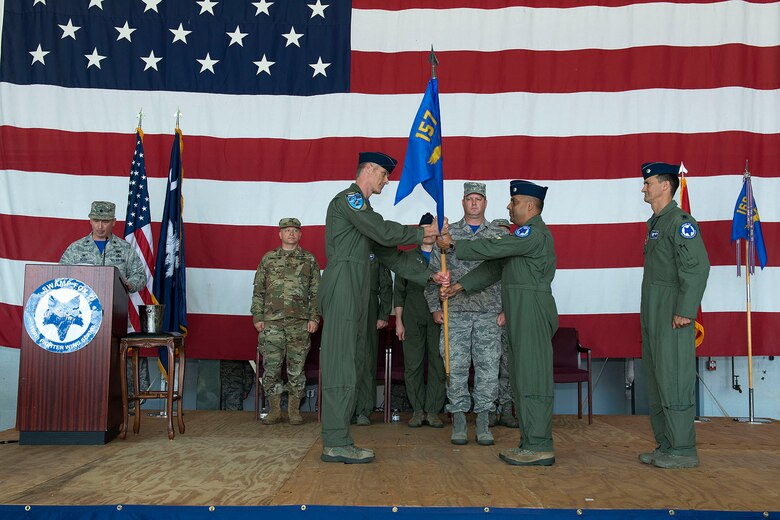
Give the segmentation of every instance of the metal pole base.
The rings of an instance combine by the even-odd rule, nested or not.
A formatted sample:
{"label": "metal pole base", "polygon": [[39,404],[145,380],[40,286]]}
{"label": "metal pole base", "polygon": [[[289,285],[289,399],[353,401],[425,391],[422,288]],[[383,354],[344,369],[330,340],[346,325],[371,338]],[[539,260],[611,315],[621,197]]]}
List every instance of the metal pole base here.
{"label": "metal pole base", "polygon": [[771,419],[763,418],[755,418],[743,417],[733,418],[733,420],[736,422],[751,424],[769,424],[773,422]]}

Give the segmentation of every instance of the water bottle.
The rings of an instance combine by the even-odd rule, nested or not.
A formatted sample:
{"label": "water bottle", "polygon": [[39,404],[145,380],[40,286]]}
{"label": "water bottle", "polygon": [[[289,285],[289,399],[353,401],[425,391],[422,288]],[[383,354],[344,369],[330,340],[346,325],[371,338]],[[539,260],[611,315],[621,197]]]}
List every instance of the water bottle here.
{"label": "water bottle", "polygon": [[391,421],[394,422],[399,422],[400,420],[400,414],[398,409],[392,409],[391,416]]}

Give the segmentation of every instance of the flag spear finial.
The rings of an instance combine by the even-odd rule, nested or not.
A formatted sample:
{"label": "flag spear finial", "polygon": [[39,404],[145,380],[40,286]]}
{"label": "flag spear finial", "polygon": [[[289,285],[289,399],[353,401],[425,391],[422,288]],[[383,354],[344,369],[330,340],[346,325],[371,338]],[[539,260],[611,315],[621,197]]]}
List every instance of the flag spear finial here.
{"label": "flag spear finial", "polygon": [[137,112],[138,123],[137,125],[138,129],[142,129],[143,111],[142,106],[139,110],[138,114]]}
{"label": "flag spear finial", "polygon": [[436,68],[439,64],[439,63],[435,55],[433,45],[431,45],[431,49],[428,60],[431,65],[431,78],[433,79],[437,78],[436,72]]}

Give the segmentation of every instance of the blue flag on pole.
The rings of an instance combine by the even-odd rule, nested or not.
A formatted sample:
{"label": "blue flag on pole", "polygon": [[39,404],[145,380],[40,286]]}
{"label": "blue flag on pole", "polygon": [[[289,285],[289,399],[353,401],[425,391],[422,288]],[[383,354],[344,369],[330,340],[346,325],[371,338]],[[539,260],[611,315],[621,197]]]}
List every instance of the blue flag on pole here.
{"label": "blue flag on pole", "polygon": [[424,189],[436,202],[436,212],[440,231],[443,224],[444,216],[444,199],[441,127],[437,78],[432,78],[429,83],[411,129],[403,168],[396,194],[395,205],[411,193],[418,184],[422,184]]}
{"label": "blue flag on pole", "polygon": [[[737,200],[734,212],[732,226],[732,234],[731,238],[732,242],[740,239],[751,240],[750,233],[750,224],[748,221],[748,212],[752,215],[753,240],[758,257],[759,263],[763,270],[767,262],[767,254],[763,238],[759,216],[752,189],[752,184],[748,176],[743,183],[741,192]],[[746,259],[746,267],[752,271],[755,264],[750,258]],[[741,253],[737,251],[738,256]],[[752,254],[752,246],[750,250]]]}
{"label": "blue flag on pole", "polygon": [[[172,149],[166,195],[157,250],[154,284],[154,294],[158,302],[165,305],[162,326],[163,331],[187,333],[186,307],[186,281],[184,235],[182,215],[183,198],[182,193],[183,170],[181,157],[183,146],[181,131],[177,128]],[[159,357],[167,363],[167,354]],[[164,366],[167,373],[169,367]]]}

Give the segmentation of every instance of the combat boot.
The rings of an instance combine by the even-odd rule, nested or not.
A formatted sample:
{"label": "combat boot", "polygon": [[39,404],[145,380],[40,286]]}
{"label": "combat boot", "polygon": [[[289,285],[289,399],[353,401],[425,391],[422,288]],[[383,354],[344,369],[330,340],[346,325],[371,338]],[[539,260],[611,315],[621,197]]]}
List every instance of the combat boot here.
{"label": "combat boot", "polygon": [[512,448],[500,452],[499,458],[508,464],[520,466],[531,466],[535,465],[546,466],[552,466],[555,462],[554,452],[539,452],[518,448]]}
{"label": "combat boot", "polygon": [[653,463],[657,468],[671,469],[694,468],[699,465],[699,460],[697,455],[688,456],[680,455],[676,455],[668,453],[661,453],[654,458]]}
{"label": "combat boot", "polygon": [[494,439],[489,429],[489,411],[483,411],[478,413],[476,421],[476,437],[478,445],[488,446],[494,444]]}
{"label": "combat boot", "polygon": [[341,462],[347,464],[352,464],[369,463],[373,461],[375,457],[374,452],[369,449],[359,448],[353,445],[348,446],[332,447],[323,447],[323,451],[320,458],[324,462]]}
{"label": "combat boot", "polygon": [[417,410],[419,411],[414,411],[412,416],[408,423],[408,426],[414,428],[420,427],[422,424],[424,415],[422,410]]}
{"label": "combat boot", "polygon": [[638,457],[641,462],[645,464],[653,464],[655,458],[663,454],[659,446],[651,452],[640,453]]}
{"label": "combat boot", "polygon": [[511,414],[511,412],[502,412],[498,421],[497,420],[497,424],[501,425],[508,428],[519,428],[519,423],[518,419]]}
{"label": "combat boot", "polygon": [[281,403],[281,395],[274,395],[269,397],[269,411],[266,415],[262,420],[262,423],[266,425],[271,425],[279,423],[281,419],[281,411],[280,407]]}
{"label": "combat boot", "polygon": [[451,443],[457,445],[464,445],[468,443],[467,436],[467,431],[466,420],[464,412],[454,412],[452,416],[452,426]]}
{"label": "combat boot", "polygon": [[288,413],[289,423],[292,425],[300,425],[304,422],[299,409],[299,398],[290,396],[288,394]]}

